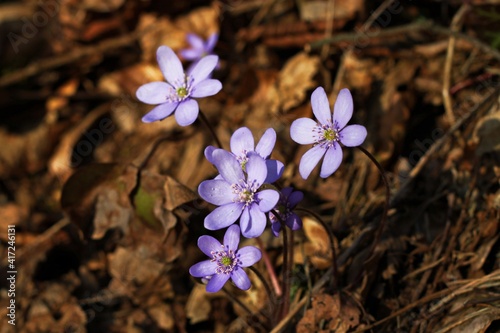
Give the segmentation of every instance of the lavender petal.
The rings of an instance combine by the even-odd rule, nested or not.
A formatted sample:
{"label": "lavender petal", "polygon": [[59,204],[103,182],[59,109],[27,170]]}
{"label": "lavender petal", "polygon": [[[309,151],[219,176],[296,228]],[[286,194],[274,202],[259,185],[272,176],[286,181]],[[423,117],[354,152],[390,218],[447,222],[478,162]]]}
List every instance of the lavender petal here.
{"label": "lavender petal", "polygon": [[238,250],[237,255],[241,262],[240,267],[247,267],[251,266],[257,262],[261,259],[262,255],[261,251],[257,248],[253,246],[246,246]]}
{"label": "lavender petal", "polygon": [[340,142],[348,147],[355,147],[361,145],[365,140],[367,135],[367,131],[365,127],[361,125],[349,125],[344,128],[340,133]]}
{"label": "lavender petal", "polygon": [[205,217],[204,224],[205,228],[209,230],[217,230],[225,228],[234,223],[240,216],[242,212],[243,203],[231,203],[215,208],[210,214]]}
{"label": "lavender petal", "polygon": [[136,97],[142,102],[147,104],[154,105],[160,104],[165,102],[170,89],[173,89],[168,83],[161,81],[151,82],[140,86],[136,92]]}
{"label": "lavender petal", "polygon": [[290,133],[292,140],[300,144],[311,144],[316,141],[315,137],[315,133],[314,131],[318,124],[313,120],[309,118],[300,118],[292,122],[290,129]]}
{"label": "lavender petal", "polygon": [[240,239],[240,229],[238,225],[231,225],[227,230],[224,236],[224,245],[229,248],[228,249],[236,252],[238,248],[239,243]]}
{"label": "lavender petal", "polygon": [[211,251],[217,251],[221,250],[222,246],[220,242],[218,240],[211,236],[205,235],[198,237],[198,241],[197,244],[201,251],[209,257],[212,257]]}
{"label": "lavender petal", "polygon": [[343,129],[352,117],[353,111],[353,101],[352,96],[350,92],[346,87],[339,92],[334,107],[333,122],[337,125],[339,129]]}
{"label": "lavender petal", "polygon": [[338,143],[334,142],[332,147],[328,149],[325,155],[321,169],[320,173],[320,177],[326,178],[333,174],[337,170],[340,165],[342,161],[343,155],[341,147]]}
{"label": "lavender petal", "polygon": [[213,274],[211,278],[207,284],[206,289],[207,292],[216,292],[220,290],[228,280],[229,280],[230,276],[229,274]]}
{"label": "lavender petal", "polygon": [[242,180],[246,178],[243,172],[239,163],[234,155],[222,149],[216,149],[212,154],[213,162],[219,172],[225,181],[231,184],[238,184]]}
{"label": "lavender petal", "polygon": [[303,179],[307,179],[312,171],[326,152],[325,149],[318,145],[310,149],[303,155],[299,164],[299,172]]}
{"label": "lavender petal", "polygon": [[203,80],[207,79],[216,66],[218,62],[218,56],[212,55],[208,55],[199,60],[196,64],[192,70],[190,74],[193,81],[193,86],[195,86]]}
{"label": "lavender petal", "polygon": [[210,96],[212,96],[216,94],[222,89],[222,85],[220,81],[215,79],[206,79],[196,84],[198,85],[194,86],[190,96],[194,98],[200,98]]}
{"label": "lavender petal", "polygon": [[197,277],[202,277],[214,275],[217,267],[217,263],[210,260],[206,260],[201,262],[197,263],[190,267],[189,272],[192,276]]}
{"label": "lavender petal", "polygon": [[175,117],[177,122],[180,126],[186,126],[190,125],[195,122],[198,116],[199,112],[199,108],[198,104],[195,100],[191,99],[186,99],[179,104],[175,113]]}
{"label": "lavender petal", "polygon": [[231,203],[234,196],[233,190],[230,184],[221,178],[220,180],[208,180],[204,181],[199,185],[198,190],[199,195],[206,201],[212,204],[220,206]]}
{"label": "lavender petal", "polygon": [[172,49],[166,46],[160,46],[157,51],[157,61],[161,71],[165,77],[166,81],[175,87],[177,87],[184,82],[185,78],[183,67],[181,62],[175,53]]}
{"label": "lavender petal", "polygon": [[164,103],[157,106],[150,111],[145,115],[143,117],[141,122],[148,123],[156,121],[161,120],[171,115],[176,109],[178,105],[178,103]]}
{"label": "lavender petal", "polygon": [[247,290],[250,288],[251,284],[250,280],[247,275],[245,271],[241,268],[237,268],[232,272],[231,277],[232,280],[237,287],[242,290]]}
{"label": "lavender petal", "polygon": [[265,213],[269,211],[275,207],[279,200],[280,196],[278,192],[274,190],[270,189],[266,190],[264,190],[257,192],[257,198],[260,200],[258,204],[260,210]]}
{"label": "lavender petal", "polygon": [[327,124],[331,123],[332,119],[332,114],[330,108],[328,99],[326,93],[322,87],[317,87],[314,91],[311,96],[311,103],[313,112],[315,116],[321,124]]}
{"label": "lavender petal", "polygon": [[250,130],[246,127],[241,127],[235,131],[231,137],[230,142],[231,151],[237,156],[243,157],[249,152],[254,150],[254,139],[252,134]]}
{"label": "lavender petal", "polygon": [[271,154],[276,142],[276,132],[271,128],[270,128],[265,131],[255,149],[255,150],[259,155],[265,159],[267,159]]}

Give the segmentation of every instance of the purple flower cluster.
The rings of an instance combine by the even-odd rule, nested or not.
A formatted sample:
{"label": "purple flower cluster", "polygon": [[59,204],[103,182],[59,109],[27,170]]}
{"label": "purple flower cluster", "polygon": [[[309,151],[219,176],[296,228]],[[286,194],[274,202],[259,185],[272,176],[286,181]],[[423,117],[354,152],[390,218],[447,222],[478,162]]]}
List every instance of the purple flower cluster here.
{"label": "purple flower cluster", "polygon": [[[240,289],[247,290],[251,287],[250,279],[242,268],[251,266],[260,260],[262,254],[256,247],[248,246],[238,249],[240,234],[247,238],[260,237],[270,221],[271,231],[277,238],[285,225],[294,231],[302,228],[302,219],[293,211],[305,195],[288,186],[279,191],[276,183],[283,174],[285,167],[283,163],[270,158],[276,142],[277,134],[272,128],[267,129],[256,145],[250,129],[243,127],[236,130],[230,140],[230,152],[210,145],[205,150],[206,159],[218,170],[218,175],[213,179],[202,181],[198,188],[200,197],[217,207],[205,217],[204,225],[207,230],[227,229],[222,244],[211,236],[205,235],[198,238],[198,246],[210,259],[194,264],[189,270],[191,275],[208,281],[205,289],[210,292],[219,291],[229,279]],[[153,82],[140,86],[136,93],[138,99],[148,104],[157,105],[141,119],[145,122],[161,120],[173,114],[179,125],[184,126],[192,124],[198,118],[199,108],[195,99],[214,95],[222,89],[221,82],[210,77],[218,62],[218,57],[211,54],[218,38],[217,34],[212,35],[206,42],[191,33],[187,38],[192,48],[180,51],[184,59],[196,61],[186,74],[181,62],[173,50],[166,46],[161,46],[157,51],[157,60],[166,82]],[[332,115],[327,96],[323,88],[319,87],[311,95],[312,110],[317,121],[307,118],[301,118],[294,121],[290,129],[291,138],[297,143],[314,145],[300,159],[299,174],[306,180],[323,157],[320,176],[324,178],[329,177],[337,170],[343,159],[341,144],[348,147],[356,147],[363,143],[367,135],[366,127],[359,125],[347,125],[353,114],[353,99],[348,89],[342,89],[337,98]]]}

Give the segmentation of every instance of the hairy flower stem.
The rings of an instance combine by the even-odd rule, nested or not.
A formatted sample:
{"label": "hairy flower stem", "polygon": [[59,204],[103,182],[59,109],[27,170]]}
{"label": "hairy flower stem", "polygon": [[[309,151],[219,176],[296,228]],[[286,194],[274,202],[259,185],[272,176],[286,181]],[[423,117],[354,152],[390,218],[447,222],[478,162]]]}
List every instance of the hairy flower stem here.
{"label": "hairy flower stem", "polygon": [[272,302],[274,302],[276,298],[276,296],[272,288],[271,288],[261,272],[256,269],[255,267],[251,266],[249,266],[248,269],[252,271],[259,279],[264,286],[269,297]]}
{"label": "hairy flower stem", "polygon": [[283,279],[282,283],[283,297],[282,307],[278,317],[280,319],[284,318],[288,312],[289,308],[290,298],[290,282],[291,272],[288,260],[290,254],[289,252],[289,248],[293,251],[293,247],[289,246],[288,241],[288,233],[286,227],[286,225],[277,211],[273,209],[271,211],[277,218],[281,224],[281,228],[283,232],[283,265],[282,269],[283,273]]}
{"label": "hairy flower stem", "polygon": [[276,297],[280,297],[282,294],[282,290],[278,282],[277,276],[273,266],[270,260],[264,245],[262,241],[258,236],[256,239],[258,245],[261,250],[262,254],[262,257],[268,273],[270,277],[271,283],[274,289]]}
{"label": "hairy flower stem", "polygon": [[363,152],[377,167],[385,185],[386,191],[386,195],[383,213],[381,220],[375,234],[374,240],[371,247],[369,254],[367,258],[367,262],[371,258],[374,253],[376,246],[379,242],[382,234],[385,227],[388,213],[390,198],[390,186],[384,171],[380,163],[376,160],[374,156],[364,148],[360,146],[356,147]]}
{"label": "hairy flower stem", "polygon": [[269,331],[269,327],[264,327],[262,323],[261,322],[244,303],[237,298],[233,296],[234,295],[225,288],[227,287],[224,287],[221,289],[226,296],[234,303],[238,304],[248,315],[247,319],[247,323],[250,327],[254,328],[257,327],[259,328],[261,332],[267,332]]}
{"label": "hairy flower stem", "polygon": [[208,120],[202,111],[200,109],[199,114],[199,119],[203,122],[210,132],[212,136],[216,142],[217,146],[222,149],[223,147],[214,129],[210,124]]}
{"label": "hairy flower stem", "polygon": [[339,278],[337,262],[337,257],[335,248],[333,231],[331,230],[330,226],[325,223],[318,214],[308,209],[304,208],[297,207],[295,211],[301,211],[306,213],[312,216],[316,220],[320,223],[327,232],[330,243],[330,247],[332,252],[332,267],[333,279],[330,280],[332,289],[337,292],[339,285]]}

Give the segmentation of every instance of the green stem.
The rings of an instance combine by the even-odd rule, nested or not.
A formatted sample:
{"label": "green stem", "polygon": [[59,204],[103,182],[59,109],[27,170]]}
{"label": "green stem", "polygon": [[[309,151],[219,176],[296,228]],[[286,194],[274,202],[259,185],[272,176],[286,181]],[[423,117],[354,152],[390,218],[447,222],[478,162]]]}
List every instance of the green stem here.
{"label": "green stem", "polygon": [[210,124],[208,120],[202,111],[200,109],[199,114],[199,119],[203,122],[210,132],[212,136],[216,142],[217,146],[222,149],[223,147],[220,140],[219,139],[213,128]]}

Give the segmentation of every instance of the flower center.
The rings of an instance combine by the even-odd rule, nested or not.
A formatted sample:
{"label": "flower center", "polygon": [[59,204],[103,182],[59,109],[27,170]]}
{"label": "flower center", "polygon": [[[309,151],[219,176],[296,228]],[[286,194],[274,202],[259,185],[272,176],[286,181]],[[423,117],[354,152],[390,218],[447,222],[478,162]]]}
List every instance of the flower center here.
{"label": "flower center", "polygon": [[242,180],[237,184],[232,184],[231,186],[235,195],[233,202],[237,202],[244,203],[243,209],[253,203],[258,201],[255,195],[260,185],[254,180],[251,182],[247,182]]}
{"label": "flower center", "polygon": [[170,89],[166,97],[166,102],[175,103],[181,102],[190,96],[192,91],[192,82],[193,80],[191,76],[186,76],[184,80],[180,80],[173,82],[169,82],[171,85]]}
{"label": "flower center", "polygon": [[215,271],[216,274],[230,274],[237,266],[241,264],[241,262],[238,258],[234,251],[229,249],[227,246],[225,247],[222,245],[223,250],[219,251],[211,251],[212,257],[211,261],[218,263]]}
{"label": "flower center", "polygon": [[335,121],[335,124],[330,123],[326,124],[317,124],[313,131],[313,135],[316,142],[315,145],[320,145],[321,147],[326,149],[334,146],[334,142],[340,141],[340,130]]}
{"label": "flower center", "polygon": [[181,98],[183,98],[187,96],[188,94],[188,92],[186,88],[184,87],[179,87],[181,88],[177,88],[177,95]]}

